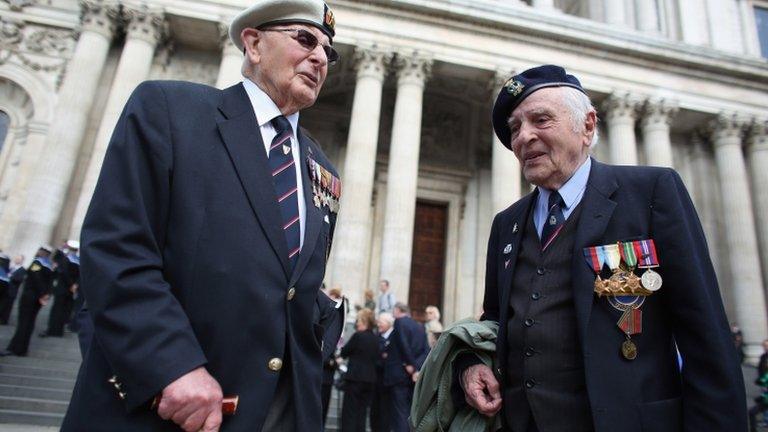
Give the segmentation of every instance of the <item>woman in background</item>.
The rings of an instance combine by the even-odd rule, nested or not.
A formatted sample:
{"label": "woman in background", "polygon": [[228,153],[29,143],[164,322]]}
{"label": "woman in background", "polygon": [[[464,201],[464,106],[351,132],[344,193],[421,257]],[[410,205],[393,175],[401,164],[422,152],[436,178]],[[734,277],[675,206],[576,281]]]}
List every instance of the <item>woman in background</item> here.
{"label": "woman in background", "polygon": [[373,310],[364,308],[359,311],[355,325],[356,331],[345,346],[341,350],[340,356],[348,359],[347,371],[344,375],[344,394],[341,427],[341,432],[364,432],[366,428],[367,411],[371,404],[377,378],[376,373],[376,364],[379,359],[379,338],[373,331],[375,323]]}

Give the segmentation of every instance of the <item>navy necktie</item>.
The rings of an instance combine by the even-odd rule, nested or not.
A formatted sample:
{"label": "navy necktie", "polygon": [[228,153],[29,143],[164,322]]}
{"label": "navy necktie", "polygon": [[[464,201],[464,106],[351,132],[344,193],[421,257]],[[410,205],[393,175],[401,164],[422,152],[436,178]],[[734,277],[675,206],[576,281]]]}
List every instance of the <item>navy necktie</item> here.
{"label": "navy necktie", "polygon": [[300,220],[298,204],[298,195],[295,163],[292,153],[291,146],[292,128],[290,123],[283,115],[273,118],[271,123],[276,132],[269,151],[269,162],[272,172],[272,176],[276,194],[282,217],[283,229],[289,252],[288,258],[291,266],[291,270],[295,267],[300,251]]}
{"label": "navy necktie", "polygon": [[556,191],[551,191],[548,202],[548,214],[543,226],[541,239],[542,251],[546,250],[547,247],[550,246],[562,229],[565,219],[562,209],[564,201],[560,194]]}

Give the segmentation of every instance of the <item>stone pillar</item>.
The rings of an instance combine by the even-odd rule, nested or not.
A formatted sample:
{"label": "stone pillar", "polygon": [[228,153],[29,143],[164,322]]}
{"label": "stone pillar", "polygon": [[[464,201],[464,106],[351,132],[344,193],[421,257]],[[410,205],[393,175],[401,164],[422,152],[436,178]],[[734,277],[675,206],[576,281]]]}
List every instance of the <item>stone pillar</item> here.
{"label": "stone pillar", "polygon": [[97,182],[103,160],[116,123],[130,95],[137,86],[148,77],[157,44],[164,33],[165,23],[160,13],[143,8],[126,8],[124,5],[123,14],[127,24],[127,35],[98,131],[97,132],[93,149],[73,218],[70,234],[70,238],[79,238],[81,227]]}
{"label": "stone pillar", "polygon": [[[491,131],[492,161],[492,209],[494,214],[499,212],[507,207],[519,199],[521,195],[521,171],[518,159],[511,150],[504,146],[493,131]],[[500,88],[507,79],[515,73],[511,72],[498,71],[495,75],[490,84],[491,90],[491,99],[490,104],[493,104]]]}
{"label": "stone pillar", "polygon": [[397,80],[397,92],[393,122],[387,175],[386,210],[382,243],[381,278],[390,280],[392,290],[398,300],[408,301],[418,173],[423,96],[425,82],[431,71],[432,61],[415,53],[398,53],[396,58]]}
{"label": "stone pillar", "polygon": [[661,99],[651,99],[646,102],[644,107],[643,118],[641,123],[643,138],[644,148],[646,156],[646,165],[673,167],[672,146],[670,136],[670,127],[671,119],[677,111],[676,103]]}
{"label": "stone pillar", "polygon": [[747,143],[748,156],[750,167],[754,200],[754,212],[756,219],[763,281],[768,281],[768,119],[755,120],[748,135]]}
{"label": "stone pillar", "polygon": [[626,93],[614,93],[603,103],[603,109],[606,113],[607,125],[610,150],[610,163],[620,165],[634,165],[638,164],[637,147],[635,132],[635,122],[637,110],[640,105],[639,101],[632,96]]}
{"label": "stone pillar", "polygon": [[362,294],[367,286],[366,257],[370,242],[372,215],[371,205],[376,161],[383,84],[387,67],[392,55],[386,51],[373,48],[363,48],[358,46],[355,50],[354,58],[357,75],[344,167],[343,190],[339,215],[339,224],[335,234],[333,279],[334,285],[340,285],[349,296],[352,303],[361,303]]}
{"label": "stone pillar", "polygon": [[727,52],[741,54],[744,50],[743,32],[741,28],[740,19],[740,14],[735,0],[707,0],[707,10],[709,17],[709,32],[711,36],[710,40],[713,47]]}
{"label": "stone pillar", "polygon": [[546,10],[555,10],[554,0],[532,0],[532,6],[537,9]]}
{"label": "stone pillar", "polygon": [[687,43],[694,45],[708,45],[710,40],[706,7],[706,0],[678,0],[678,17],[680,21],[680,25],[682,40]]}
{"label": "stone pillar", "polygon": [[657,4],[657,0],[636,0],[636,6],[637,28],[641,31],[649,33],[659,33],[660,29],[659,12]]}
{"label": "stone pillar", "polygon": [[228,32],[228,24],[224,23],[219,23],[220,39],[220,44],[222,51],[222,56],[220,66],[216,83],[216,87],[222,89],[231,86],[240,82],[243,78],[241,71],[244,56],[232,42],[229,37]]}
{"label": "stone pillar", "polygon": [[739,10],[745,46],[745,53],[757,57],[761,57],[761,49],[757,27],[754,7],[750,1],[739,1]]}
{"label": "stone pillar", "polygon": [[715,156],[720,184],[732,280],[732,290],[736,315],[735,320],[743,330],[746,356],[754,362],[762,352],[761,344],[768,334],[768,320],[766,316],[766,306],[761,273],[752,202],[746,167],[742,151],[742,136],[746,123],[735,115],[720,114],[710,125],[715,148]]}
{"label": "stone pillar", "polygon": [[624,0],[607,0],[603,2],[604,8],[604,16],[606,24],[623,27],[627,27],[627,13]]}
{"label": "stone pillar", "polygon": [[114,32],[118,9],[116,3],[93,0],[84,0],[80,2],[81,12],[81,32],[60,88],[52,125],[48,133],[41,159],[34,170],[34,176],[30,182],[20,219],[8,249],[32,256],[40,244],[49,242],[59,218],[75,168],[81,143],[83,139],[89,115]]}

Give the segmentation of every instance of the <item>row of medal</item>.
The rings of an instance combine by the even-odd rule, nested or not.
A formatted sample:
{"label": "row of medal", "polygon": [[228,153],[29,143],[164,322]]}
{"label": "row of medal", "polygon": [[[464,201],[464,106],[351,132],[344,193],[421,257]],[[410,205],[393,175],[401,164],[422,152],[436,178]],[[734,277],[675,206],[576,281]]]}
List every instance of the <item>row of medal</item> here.
{"label": "row of medal", "polygon": [[339,202],[341,194],[341,180],[314,160],[308,157],[307,160],[312,186],[314,204],[318,209],[322,206],[328,207],[331,212],[337,213],[340,207]]}
{"label": "row of medal", "polygon": [[[662,284],[662,277],[652,269],[659,266],[658,258],[653,239],[628,242],[619,242],[612,244],[584,248],[584,256],[587,262],[596,274],[594,290],[598,297],[605,297],[611,306],[622,313],[616,324],[624,334],[626,338],[621,347],[621,354],[628,360],[634,360],[639,352],[636,345],[630,337],[642,333],[642,313],[641,308],[645,301],[646,297],[659,290]],[[611,269],[611,276],[607,279],[602,279],[601,274],[605,264]],[[635,268],[646,269],[640,278],[634,272]]]}

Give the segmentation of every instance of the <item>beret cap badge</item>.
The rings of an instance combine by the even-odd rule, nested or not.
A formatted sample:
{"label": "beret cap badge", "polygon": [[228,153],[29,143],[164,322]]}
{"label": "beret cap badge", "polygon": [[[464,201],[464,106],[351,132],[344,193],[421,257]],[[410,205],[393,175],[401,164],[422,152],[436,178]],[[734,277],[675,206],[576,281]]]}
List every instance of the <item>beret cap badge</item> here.
{"label": "beret cap badge", "polygon": [[509,79],[505,85],[506,90],[514,97],[520,95],[523,91],[525,87],[521,82],[514,79],[514,77]]}
{"label": "beret cap badge", "polygon": [[325,4],[325,9],[324,22],[325,26],[329,27],[331,30],[335,30],[335,18],[332,10],[326,5]]}

